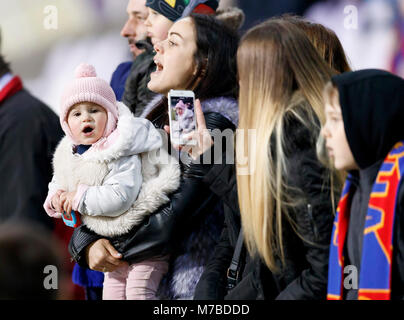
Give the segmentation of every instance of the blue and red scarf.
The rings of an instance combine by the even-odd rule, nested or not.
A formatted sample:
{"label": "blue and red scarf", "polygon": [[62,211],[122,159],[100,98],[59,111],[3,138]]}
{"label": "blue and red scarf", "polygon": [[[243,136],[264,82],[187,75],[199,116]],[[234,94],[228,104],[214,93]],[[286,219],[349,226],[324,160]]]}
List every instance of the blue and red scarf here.
{"label": "blue and red scarf", "polygon": [[21,90],[23,88],[21,79],[17,76],[14,76],[8,73],[6,74],[0,78],[0,103],[6,99],[7,98],[13,95],[17,92]]}
{"label": "blue and red scarf", "polygon": [[[379,171],[371,192],[365,224],[360,275],[359,273],[358,300],[389,300],[391,295],[391,271],[393,252],[393,228],[398,192],[401,179],[404,174],[404,142],[398,142],[386,157]],[[341,198],[339,202],[333,228],[330,251],[327,300],[342,300],[343,296],[344,258],[344,245],[348,228],[350,209],[350,195],[351,189],[350,176],[348,176],[344,186]]]}

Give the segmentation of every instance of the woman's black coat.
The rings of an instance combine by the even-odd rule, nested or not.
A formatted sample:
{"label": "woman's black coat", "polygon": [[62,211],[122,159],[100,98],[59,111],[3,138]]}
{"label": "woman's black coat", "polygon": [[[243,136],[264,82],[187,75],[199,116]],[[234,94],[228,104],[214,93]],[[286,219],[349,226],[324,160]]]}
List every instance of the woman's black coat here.
{"label": "woman's black coat", "polygon": [[[202,180],[205,175],[211,168],[213,164],[198,164],[197,162],[182,166],[182,175],[179,189],[170,196],[170,202],[164,205],[151,215],[139,226],[132,229],[129,235],[125,235],[125,241],[119,238],[109,239],[114,247],[123,254],[123,260],[134,263],[148,259],[169,254],[178,249],[178,244],[189,236],[192,231],[199,227],[209,212],[214,212],[220,202],[219,197],[212,192]],[[69,251],[74,260],[83,267],[88,267],[85,256],[85,247],[102,237],[88,229],[84,224],[75,229],[69,244]],[[206,125],[209,130],[217,129],[222,130],[235,128],[234,124],[219,112],[205,112]],[[157,116],[151,120],[159,129],[166,123],[165,114],[161,117],[162,112],[156,112]]]}
{"label": "woman's black coat", "polygon": [[[288,170],[287,180],[289,184],[303,190],[293,199],[301,200],[292,213],[300,234],[304,236],[305,241],[298,237],[287,221],[283,222],[284,249],[286,258],[285,265],[279,273],[271,273],[259,257],[251,257],[245,249],[242,258],[241,280],[230,292],[226,288],[226,274],[232,258],[240,229],[240,214],[238,203],[235,171],[233,165],[215,165],[205,177],[205,181],[211,188],[224,202],[225,224],[220,241],[197,286],[194,299],[326,299],[326,293],[330,239],[334,217],[330,197],[330,186],[326,182],[326,171],[317,159],[315,150],[317,127],[307,128],[292,118],[285,123],[286,140],[285,144]],[[282,266],[278,258],[278,266]]]}

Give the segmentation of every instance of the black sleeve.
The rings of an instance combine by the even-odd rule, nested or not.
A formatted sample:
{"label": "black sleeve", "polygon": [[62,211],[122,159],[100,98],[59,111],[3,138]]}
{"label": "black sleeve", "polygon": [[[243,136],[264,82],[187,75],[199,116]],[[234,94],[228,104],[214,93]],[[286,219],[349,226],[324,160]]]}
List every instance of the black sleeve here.
{"label": "black sleeve", "polygon": [[204,271],[197,285],[194,297],[195,300],[250,300],[263,299],[263,291],[261,282],[256,279],[261,279],[260,275],[256,273],[257,270],[253,267],[259,262],[255,259],[246,259],[243,254],[239,263],[247,264],[244,268],[249,270],[242,270],[242,277],[235,287],[229,291],[226,287],[227,285],[227,271],[233,256],[235,248],[230,244],[228,233],[228,228],[225,226],[222,233],[220,241],[216,246],[214,253]]}
{"label": "black sleeve", "polygon": [[234,247],[229,243],[228,232],[226,225],[225,225],[220,238],[219,242],[216,246],[213,255],[210,259],[196,287],[194,298],[196,300],[223,300],[227,292],[226,286],[227,284],[227,279],[226,275],[227,269],[230,265],[234,250]]}
{"label": "black sleeve", "polygon": [[333,221],[334,217],[330,197],[331,192],[329,184],[325,183],[325,168],[318,162],[314,149],[310,149],[303,152],[298,152],[291,158],[290,173],[290,182],[298,186],[304,193],[302,203],[295,210],[295,219],[299,233],[305,238],[302,241],[306,263],[307,267],[282,291],[279,294],[276,299],[289,300],[326,299],[326,294],[328,270],[329,250]]}
{"label": "black sleeve", "polygon": [[[113,243],[117,250],[123,254],[124,259],[133,263],[154,257],[164,255],[170,252],[172,248],[189,228],[192,223],[197,223],[209,209],[209,205],[216,205],[217,198],[203,181],[204,176],[211,168],[213,164],[204,164],[196,162],[184,167],[179,189],[170,196],[170,202],[159,209],[146,219],[142,225],[131,231],[128,236],[128,240],[124,242]],[[217,128],[223,130],[232,126],[230,122],[218,113],[206,113],[205,118],[208,130]],[[84,254],[84,250],[91,242],[84,244],[79,241],[80,239],[89,239],[79,233],[87,233],[88,228],[80,228],[74,233],[69,245],[82,250],[75,250],[76,254],[76,259],[80,260],[80,256]],[[81,236],[78,242],[72,238]]]}
{"label": "black sleeve", "polygon": [[86,247],[96,241],[102,238],[102,237],[96,234],[90,230],[84,225],[80,225],[79,227],[74,229],[73,233],[68,246],[68,249],[71,256],[80,266],[85,268],[89,268],[86,260],[85,251]]}
{"label": "black sleeve", "polygon": [[241,268],[242,277],[239,283],[232,289],[229,292],[226,287],[227,283],[227,270],[230,265],[234,252],[240,228],[240,212],[238,204],[237,187],[235,169],[233,164],[229,164],[223,161],[223,163],[214,165],[205,177],[205,181],[210,187],[213,192],[219,196],[224,203],[225,217],[225,226],[220,241],[216,247],[214,253],[201,277],[196,289],[195,299],[208,300],[233,300],[258,299],[260,296],[261,288],[260,283],[256,281],[255,268],[255,261],[250,258],[245,249],[241,255],[239,263]]}
{"label": "black sleeve", "polygon": [[15,104],[15,114],[10,115],[6,134],[2,135],[0,164],[1,168],[0,179],[4,193],[10,195],[4,199],[4,204],[0,199],[0,206],[2,211],[1,218],[8,218],[38,222],[49,229],[53,229],[53,221],[46,213],[43,207],[48,191],[48,184],[52,177],[52,156],[58,142],[62,135],[58,119],[55,113],[37,100],[28,95],[25,91],[21,91],[20,95],[24,97],[21,102],[32,108],[26,111],[22,106]]}
{"label": "black sleeve", "polygon": [[[182,233],[187,231],[185,227],[188,221],[198,217],[203,206],[203,202],[207,202],[215,196],[209,191],[211,190],[201,182],[202,177],[193,172],[192,176],[182,177],[179,189],[170,196],[170,202],[160,208],[146,219],[141,225],[132,229],[123,242],[118,239],[109,239],[118,252],[122,253],[124,259],[133,263],[154,257],[167,254],[171,251],[172,239],[179,237]],[[76,261],[84,263],[83,256],[85,252],[85,248],[93,242],[101,238],[97,236],[84,226],[81,226],[74,231],[69,244],[69,250]]]}

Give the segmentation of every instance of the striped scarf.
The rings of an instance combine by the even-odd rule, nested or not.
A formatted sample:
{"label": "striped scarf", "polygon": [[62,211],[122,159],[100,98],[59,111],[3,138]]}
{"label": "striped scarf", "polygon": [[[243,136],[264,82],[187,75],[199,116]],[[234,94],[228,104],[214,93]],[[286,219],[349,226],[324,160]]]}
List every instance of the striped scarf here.
{"label": "striped scarf", "polygon": [[[363,245],[358,295],[358,300],[389,300],[391,295],[391,271],[393,252],[393,228],[397,199],[401,178],[404,173],[404,142],[398,142],[386,157],[379,171],[370,196],[364,231]],[[331,241],[329,265],[327,300],[339,300],[343,299],[344,251],[344,246],[347,233],[349,220],[351,184],[349,175],[344,186],[341,198],[337,209]]]}

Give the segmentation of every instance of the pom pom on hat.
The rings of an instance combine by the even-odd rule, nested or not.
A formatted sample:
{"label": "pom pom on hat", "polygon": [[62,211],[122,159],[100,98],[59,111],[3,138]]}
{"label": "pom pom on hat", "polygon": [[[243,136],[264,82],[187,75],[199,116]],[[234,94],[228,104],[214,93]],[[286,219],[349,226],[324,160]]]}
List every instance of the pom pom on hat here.
{"label": "pom pom on hat", "polygon": [[217,10],[216,14],[216,18],[221,21],[230,28],[234,31],[236,31],[241,28],[245,20],[245,15],[243,11],[239,8],[235,7],[228,7],[228,8]]}
{"label": "pom pom on hat", "polygon": [[97,76],[95,68],[92,65],[84,63],[81,63],[80,65],[76,67],[75,72],[75,77],[78,78],[91,77],[95,77]]}

